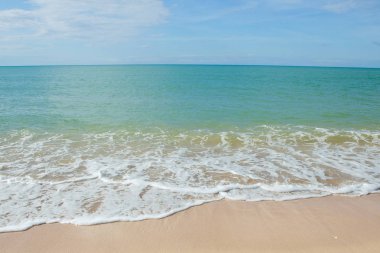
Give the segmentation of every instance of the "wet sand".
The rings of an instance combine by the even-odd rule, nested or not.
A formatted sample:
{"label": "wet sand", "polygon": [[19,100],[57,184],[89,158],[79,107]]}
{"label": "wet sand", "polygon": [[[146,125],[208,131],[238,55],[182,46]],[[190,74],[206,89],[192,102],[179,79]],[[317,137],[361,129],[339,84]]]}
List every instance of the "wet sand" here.
{"label": "wet sand", "polygon": [[108,252],[247,252],[291,252],[346,253],[355,252],[366,253],[371,252],[376,253],[380,252],[380,193],[361,197],[330,197],[280,202],[267,201],[261,202],[219,201],[192,208],[160,220],[148,220],[136,222],[119,222],[107,224],[90,226],[79,226],[64,224],[52,224],[37,226],[23,232],[5,233],[0,234],[0,253],[23,252],[37,253],[52,252],[89,252],[93,253]]}

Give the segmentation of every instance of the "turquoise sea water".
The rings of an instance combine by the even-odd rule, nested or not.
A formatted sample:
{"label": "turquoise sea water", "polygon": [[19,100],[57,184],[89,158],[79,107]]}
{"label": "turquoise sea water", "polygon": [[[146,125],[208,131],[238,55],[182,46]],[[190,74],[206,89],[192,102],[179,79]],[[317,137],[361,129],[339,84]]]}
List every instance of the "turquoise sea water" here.
{"label": "turquoise sea water", "polygon": [[292,67],[247,66],[149,65],[145,66],[68,66],[46,67],[0,67],[0,126],[2,131],[28,128],[59,131],[94,128],[107,129],[111,128],[152,127],[199,129],[229,129],[237,127],[250,127],[260,125],[305,125],[309,126],[363,129],[374,129],[380,125],[380,69],[342,68]]}
{"label": "turquoise sea water", "polygon": [[21,230],[36,224],[54,222],[89,224],[121,220],[137,220],[162,217],[195,205],[224,198],[252,201],[263,200],[282,200],[338,194],[359,195],[379,191],[380,187],[380,69],[301,67],[245,66],[181,65],[129,65],[125,66],[62,66],[40,67],[0,67],[0,231]]}

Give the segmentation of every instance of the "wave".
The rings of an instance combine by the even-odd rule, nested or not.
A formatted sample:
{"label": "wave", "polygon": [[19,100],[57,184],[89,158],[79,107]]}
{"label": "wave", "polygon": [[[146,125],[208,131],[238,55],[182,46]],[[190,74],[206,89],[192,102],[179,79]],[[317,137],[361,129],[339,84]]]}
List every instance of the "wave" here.
{"label": "wave", "polygon": [[221,132],[206,130],[187,131],[159,129],[84,133],[43,133],[26,130],[0,133],[0,232],[22,230],[37,224],[56,222],[86,225],[122,220],[129,221],[163,217],[195,205],[222,199],[253,201],[268,200],[278,201],[341,194],[356,196],[380,191],[380,131],[370,130],[347,130],[286,126],[261,126],[249,129]]}

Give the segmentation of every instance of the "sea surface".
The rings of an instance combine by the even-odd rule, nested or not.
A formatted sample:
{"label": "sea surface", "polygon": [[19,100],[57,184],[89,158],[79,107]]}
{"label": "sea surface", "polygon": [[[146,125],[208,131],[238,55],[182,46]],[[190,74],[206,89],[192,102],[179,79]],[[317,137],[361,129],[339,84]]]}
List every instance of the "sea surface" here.
{"label": "sea surface", "polygon": [[0,232],[22,230],[38,224],[57,222],[83,225],[125,220],[129,221],[163,217],[196,205],[223,199],[254,201],[267,200],[285,200],[341,194],[356,196],[380,191],[380,69],[303,67],[182,65],[127,65],[123,66],[84,66],[0,67]]}

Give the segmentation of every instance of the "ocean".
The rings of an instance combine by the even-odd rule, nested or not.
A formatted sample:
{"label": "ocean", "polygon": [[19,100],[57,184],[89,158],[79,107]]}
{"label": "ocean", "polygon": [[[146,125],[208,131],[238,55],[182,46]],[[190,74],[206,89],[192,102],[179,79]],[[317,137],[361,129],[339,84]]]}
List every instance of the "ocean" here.
{"label": "ocean", "polygon": [[132,221],[163,217],[196,205],[223,199],[252,201],[273,200],[277,201],[333,195],[357,196],[380,191],[380,69],[307,67],[194,65],[122,65],[118,66],[64,66],[0,67],[0,232],[24,230],[34,225],[55,222],[85,225],[119,221]]}

